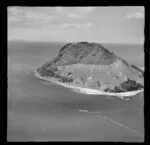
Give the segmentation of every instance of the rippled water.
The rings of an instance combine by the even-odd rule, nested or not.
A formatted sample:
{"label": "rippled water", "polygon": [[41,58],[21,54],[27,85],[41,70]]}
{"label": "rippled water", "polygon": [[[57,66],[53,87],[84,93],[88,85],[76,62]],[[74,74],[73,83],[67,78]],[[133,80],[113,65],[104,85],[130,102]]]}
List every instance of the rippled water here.
{"label": "rippled water", "polygon": [[[143,98],[143,93],[138,94],[129,100],[124,100],[114,97],[81,94],[74,92],[70,89],[40,80],[33,76],[32,71],[41,64],[53,57],[64,44],[62,43],[20,43],[12,42],[8,44],[8,118],[7,139],[10,141],[41,141],[56,140],[60,141],[64,140],[79,141],[130,141],[143,141],[144,131],[144,122],[143,107],[144,103]],[[143,55],[140,48],[135,49],[130,52],[136,51],[137,55]],[[142,60],[135,58],[136,64],[142,65],[143,64]],[[130,51],[130,47],[126,50],[122,49],[122,51]]]}

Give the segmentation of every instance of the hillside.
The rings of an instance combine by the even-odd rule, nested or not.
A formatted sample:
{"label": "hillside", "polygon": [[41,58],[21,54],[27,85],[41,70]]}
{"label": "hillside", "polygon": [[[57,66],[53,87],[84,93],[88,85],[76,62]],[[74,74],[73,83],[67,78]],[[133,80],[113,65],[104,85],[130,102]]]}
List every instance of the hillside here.
{"label": "hillside", "polygon": [[141,89],[144,87],[144,72],[136,66],[132,65],[130,65],[124,60],[112,52],[105,48],[101,45],[97,43],[80,42],[78,43],[69,43],[65,45],[65,46],[61,48],[57,56],[51,60],[47,62],[38,68],[37,71],[42,77],[49,77],[54,78],[58,81],[65,83],[71,84],[75,86],[80,86],[89,88],[93,88],[99,90],[107,92],[121,92],[132,91],[136,90]]}

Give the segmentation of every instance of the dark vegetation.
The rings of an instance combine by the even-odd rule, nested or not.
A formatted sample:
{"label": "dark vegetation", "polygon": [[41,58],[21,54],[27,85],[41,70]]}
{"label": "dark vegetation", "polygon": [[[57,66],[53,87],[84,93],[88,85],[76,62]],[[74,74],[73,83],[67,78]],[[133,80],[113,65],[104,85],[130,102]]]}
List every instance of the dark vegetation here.
{"label": "dark vegetation", "polygon": [[68,76],[72,74],[70,71],[68,74]]}
{"label": "dark vegetation", "polygon": [[101,86],[99,81],[97,81],[97,86],[100,87]]}
{"label": "dark vegetation", "polygon": [[126,90],[132,91],[140,89],[144,88],[143,87],[140,83],[136,83],[136,82],[137,81],[133,80],[128,79],[128,80],[121,84],[120,83],[121,87],[122,88]]}
{"label": "dark vegetation", "polygon": [[[66,76],[62,76],[58,74],[57,73],[58,69],[55,67],[51,67],[50,69],[46,69],[46,67],[45,67],[41,69],[37,69],[38,73],[42,76],[45,77],[50,77],[57,78],[59,81],[64,82],[69,82],[67,83],[72,82],[73,82],[73,79]],[[67,74],[69,75],[68,76],[72,74],[71,72]]]}
{"label": "dark vegetation", "polygon": [[[65,45],[65,46],[60,49],[58,56],[54,58],[51,62],[51,65],[56,66],[60,65],[58,66],[69,65],[78,63],[85,64],[109,64],[115,61],[116,57],[113,53],[109,51],[101,45],[97,43],[80,42],[78,43],[69,43]],[[89,55],[90,53],[92,53],[94,54],[89,57]],[[87,60],[86,58],[87,56]],[[91,58],[92,56],[92,60]]]}
{"label": "dark vegetation", "polygon": [[113,89],[107,88],[103,91],[108,92],[110,92],[115,93],[124,92],[126,91],[121,88],[117,86],[116,85]]}
{"label": "dark vegetation", "polygon": [[108,88],[103,91],[108,92],[112,92],[116,93],[129,91],[133,91],[138,90],[143,88],[143,87],[140,83],[136,83],[136,81],[128,79],[128,80],[124,82],[118,86],[116,86],[112,89]]}
{"label": "dark vegetation", "polygon": [[126,66],[129,66],[129,64],[123,59],[117,56],[117,58],[121,60]]}
{"label": "dark vegetation", "polygon": [[68,83],[73,82],[73,79],[71,78],[59,76],[59,80],[60,82],[64,82]]}

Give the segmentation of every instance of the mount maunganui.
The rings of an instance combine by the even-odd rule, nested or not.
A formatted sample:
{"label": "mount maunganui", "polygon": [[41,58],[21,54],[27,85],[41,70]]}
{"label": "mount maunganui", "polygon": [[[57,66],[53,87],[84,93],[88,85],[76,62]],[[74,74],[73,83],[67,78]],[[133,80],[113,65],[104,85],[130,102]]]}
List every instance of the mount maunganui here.
{"label": "mount maunganui", "polygon": [[101,45],[97,43],[80,42],[78,43],[69,43],[65,45],[65,46],[61,48],[57,56],[52,59],[41,66],[36,70],[41,77],[45,77],[54,79],[57,81],[76,86],[84,87],[89,88],[93,88],[101,91],[108,92],[116,92],[114,93],[132,91],[143,89],[144,85],[144,72],[136,66],[128,64],[127,62],[118,56],[108,50]]}

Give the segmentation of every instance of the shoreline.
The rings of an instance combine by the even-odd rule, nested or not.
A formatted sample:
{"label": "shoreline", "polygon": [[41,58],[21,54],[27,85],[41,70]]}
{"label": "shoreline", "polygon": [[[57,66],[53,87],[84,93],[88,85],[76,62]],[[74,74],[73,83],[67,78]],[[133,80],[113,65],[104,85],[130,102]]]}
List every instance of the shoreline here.
{"label": "shoreline", "polygon": [[73,89],[74,90],[79,91],[79,93],[81,93],[89,95],[101,95],[114,96],[118,97],[122,99],[124,99],[126,97],[130,97],[135,95],[139,93],[144,91],[144,89],[140,90],[127,92],[117,93],[105,92],[94,89],[88,88],[79,87],[71,85],[68,85],[54,80],[42,77],[41,77],[37,71],[35,71],[34,70],[33,75],[39,79],[54,83],[60,85],[64,87]]}

